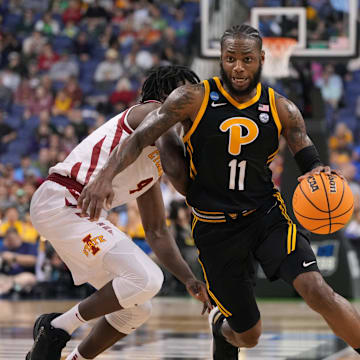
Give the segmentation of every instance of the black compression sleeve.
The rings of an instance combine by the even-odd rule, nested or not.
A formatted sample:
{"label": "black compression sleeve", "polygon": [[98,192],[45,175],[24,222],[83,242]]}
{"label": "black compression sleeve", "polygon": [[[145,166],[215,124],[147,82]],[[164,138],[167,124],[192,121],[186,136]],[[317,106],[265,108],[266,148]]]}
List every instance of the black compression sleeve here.
{"label": "black compression sleeve", "polygon": [[294,157],[300,169],[303,174],[308,172],[315,168],[315,167],[323,165],[321,161],[317,150],[315,146],[311,144],[311,146],[306,147],[296,153]]}

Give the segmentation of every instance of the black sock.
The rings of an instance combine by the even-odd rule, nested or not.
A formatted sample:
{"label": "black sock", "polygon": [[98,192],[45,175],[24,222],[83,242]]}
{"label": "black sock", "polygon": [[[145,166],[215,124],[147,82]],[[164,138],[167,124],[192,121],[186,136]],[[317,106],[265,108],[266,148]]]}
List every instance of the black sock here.
{"label": "black sock", "polygon": [[360,354],[360,348],[356,349],[354,349],[356,352]]}

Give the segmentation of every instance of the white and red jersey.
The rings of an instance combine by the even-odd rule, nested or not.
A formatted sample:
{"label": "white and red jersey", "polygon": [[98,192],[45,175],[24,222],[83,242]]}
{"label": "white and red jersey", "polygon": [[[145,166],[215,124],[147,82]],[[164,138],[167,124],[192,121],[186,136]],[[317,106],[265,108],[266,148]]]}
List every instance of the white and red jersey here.
{"label": "white and red jersey", "polygon": [[[64,161],[50,168],[49,174],[58,174],[71,179],[83,186],[92,181],[104,166],[110,155],[117,145],[122,143],[133,131],[129,125],[127,119],[129,112],[138,104],[126,110],[108,121],[88,136],[78,145],[73,150]],[[113,188],[115,196],[111,207],[115,207],[135,199],[148,190],[159,178],[162,174],[162,170],[159,152],[155,146],[148,146],[142,152],[135,162],[113,178]]]}

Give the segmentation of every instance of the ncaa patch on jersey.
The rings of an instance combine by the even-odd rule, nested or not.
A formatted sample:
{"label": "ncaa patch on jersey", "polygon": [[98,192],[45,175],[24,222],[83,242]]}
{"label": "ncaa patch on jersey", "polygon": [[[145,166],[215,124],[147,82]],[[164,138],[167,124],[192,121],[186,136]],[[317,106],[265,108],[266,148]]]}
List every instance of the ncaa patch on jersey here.
{"label": "ncaa patch on jersey", "polygon": [[219,100],[220,96],[219,95],[216,91],[212,91],[211,93],[210,91],[210,98],[215,101]]}
{"label": "ncaa patch on jersey", "polygon": [[269,118],[269,114],[265,113],[261,113],[259,116],[260,121],[265,124],[266,123],[268,122],[270,117]]}

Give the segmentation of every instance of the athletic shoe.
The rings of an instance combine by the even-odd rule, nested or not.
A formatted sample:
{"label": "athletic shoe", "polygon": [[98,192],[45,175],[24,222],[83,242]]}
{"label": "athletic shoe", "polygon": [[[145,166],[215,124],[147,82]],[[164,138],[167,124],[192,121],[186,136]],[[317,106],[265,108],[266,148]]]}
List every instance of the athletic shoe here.
{"label": "athletic shoe", "polygon": [[212,340],[212,348],[213,360],[238,360],[238,356],[240,349],[230,344],[224,337],[221,332],[221,326],[225,318],[225,316],[219,311],[218,307],[214,307],[211,311],[209,315],[209,322],[212,332],[213,339]]}
{"label": "athletic shoe", "polygon": [[38,317],[34,325],[33,332],[34,343],[31,350],[27,353],[26,360],[60,360],[62,350],[71,337],[67,332],[61,329],[55,328],[51,325],[51,321],[55,318],[62,314],[59,313],[53,313],[49,314],[44,314]]}

